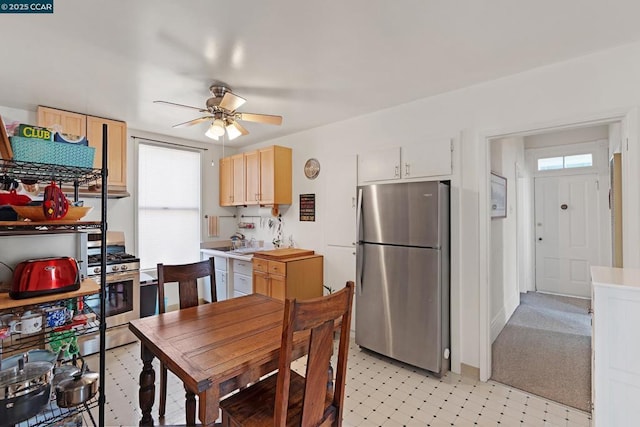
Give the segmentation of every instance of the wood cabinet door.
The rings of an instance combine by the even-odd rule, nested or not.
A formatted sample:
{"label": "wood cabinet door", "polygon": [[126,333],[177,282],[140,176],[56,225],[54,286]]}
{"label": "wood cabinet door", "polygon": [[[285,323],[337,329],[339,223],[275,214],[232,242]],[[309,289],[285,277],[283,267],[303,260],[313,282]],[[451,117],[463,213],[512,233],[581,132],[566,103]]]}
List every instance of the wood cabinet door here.
{"label": "wood cabinet door", "polygon": [[402,169],[401,173],[403,178],[417,178],[446,175],[452,174],[452,141],[448,138],[443,139],[433,140],[414,144],[402,147]]}
{"label": "wood cabinet door", "polygon": [[253,289],[254,293],[258,293],[269,296],[269,278],[268,274],[253,270]]}
{"label": "wood cabinet door", "polygon": [[260,186],[260,159],[258,151],[252,151],[250,152],[244,153],[245,171],[246,183],[246,204],[258,204],[259,200]]}
{"label": "wood cabinet door", "polygon": [[219,198],[220,206],[233,206],[233,167],[232,160],[229,156],[225,158],[221,158],[219,164]]}
{"label": "wood cabinet door", "polygon": [[261,204],[270,204],[274,203],[274,194],[275,190],[274,173],[275,164],[274,163],[274,147],[269,147],[259,150],[259,199]]}
{"label": "wood cabinet door", "polygon": [[287,290],[286,284],[286,280],[285,276],[274,275],[270,275],[271,294],[270,296],[277,299],[284,300],[288,296],[286,292]]}
{"label": "wood cabinet door", "polygon": [[232,156],[231,157],[232,166],[233,198],[233,205],[241,205],[245,204],[245,189],[244,166],[244,159],[243,154],[237,154]]}
{"label": "wood cabinet door", "polygon": [[37,126],[50,127],[54,125],[58,125],[62,127],[62,132],[78,136],[85,136],[87,133],[87,129],[86,116],[82,114],[70,112],[42,106],[38,106],[37,111]]}
{"label": "wood cabinet door", "polygon": [[95,147],[94,168],[102,168],[102,158],[103,124],[107,124],[108,152],[108,179],[107,181],[110,188],[114,188],[126,190],[127,148],[127,130],[126,123],[118,121],[100,118],[91,116],[87,116],[87,137],[90,147]]}

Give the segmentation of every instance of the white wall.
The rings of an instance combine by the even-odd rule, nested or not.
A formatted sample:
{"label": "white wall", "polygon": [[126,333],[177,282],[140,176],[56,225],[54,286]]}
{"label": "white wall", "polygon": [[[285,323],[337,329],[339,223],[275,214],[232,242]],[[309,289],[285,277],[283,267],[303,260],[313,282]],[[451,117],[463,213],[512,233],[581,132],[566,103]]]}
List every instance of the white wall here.
{"label": "white wall", "polygon": [[524,139],[524,148],[527,149],[562,145],[607,139],[609,136],[609,125],[599,125],[595,126],[581,127],[567,130],[548,132],[525,136]]}
{"label": "white wall", "polygon": [[524,142],[522,137],[511,137],[491,141],[491,170],[497,174],[506,178],[507,182],[507,191],[506,218],[496,218],[491,220],[491,242],[489,282],[490,288],[490,295],[491,343],[495,340],[519,304],[518,269],[517,271],[519,249],[518,244],[518,214],[517,210],[518,202],[516,170],[516,165],[524,162]]}
{"label": "white wall", "polygon": [[[606,116],[624,115],[631,107],[640,104],[640,42],[617,48],[410,103],[375,113],[266,142],[260,145],[278,144],[294,148],[294,200],[303,192],[315,192],[319,198],[323,197],[321,181],[301,180],[302,166],[308,157],[316,157],[322,163],[330,152],[353,154],[367,150],[397,145],[403,141],[425,138],[430,135],[462,135],[456,149],[460,162],[454,165],[452,193],[457,195],[459,206],[456,219],[459,233],[458,249],[453,251],[458,271],[452,273],[452,313],[457,313],[457,318],[452,318],[452,341],[459,344],[452,347],[452,368],[458,372],[462,363],[486,370],[486,342],[481,343],[482,328],[482,312],[486,313],[488,301],[480,301],[481,286],[486,286],[488,269],[479,265],[487,261],[487,254],[480,244],[485,239],[489,222],[487,212],[479,213],[479,195],[487,196],[488,178],[488,160],[486,156],[486,135],[496,135],[585,121]],[[299,245],[316,249],[322,248],[324,223],[320,211],[316,223],[300,223],[295,219],[296,206],[292,206],[284,215],[287,234],[293,234]],[[626,155],[630,162],[628,169],[638,180],[638,148],[633,140]],[[628,192],[635,199],[640,198],[640,189],[636,188]],[[629,229],[637,243],[640,230]],[[640,266],[640,255],[629,264]],[[387,126],[389,116],[394,118],[394,126]]]}

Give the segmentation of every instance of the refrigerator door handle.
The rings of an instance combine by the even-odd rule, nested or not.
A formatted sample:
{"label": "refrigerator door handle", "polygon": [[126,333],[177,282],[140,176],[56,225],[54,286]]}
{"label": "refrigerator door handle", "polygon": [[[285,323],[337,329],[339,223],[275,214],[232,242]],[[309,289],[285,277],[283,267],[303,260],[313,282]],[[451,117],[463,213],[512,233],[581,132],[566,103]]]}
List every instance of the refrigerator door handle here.
{"label": "refrigerator door handle", "polygon": [[356,268],[358,273],[356,278],[357,282],[356,285],[356,289],[362,293],[363,287],[364,263],[364,254],[365,256],[364,245],[360,242],[358,242],[356,261],[358,262]]}
{"label": "refrigerator door handle", "polygon": [[357,262],[356,270],[358,273],[356,288],[362,292],[362,283],[364,260],[364,250],[361,239],[362,233],[362,205],[363,191],[360,187],[358,190],[356,220],[357,237],[356,241],[358,245],[356,250],[357,252],[356,260]]}
{"label": "refrigerator door handle", "polygon": [[362,216],[362,205],[363,191],[362,189],[358,189],[357,209],[356,214],[356,220],[357,238],[357,242],[361,242],[362,230],[362,222],[361,224]]}

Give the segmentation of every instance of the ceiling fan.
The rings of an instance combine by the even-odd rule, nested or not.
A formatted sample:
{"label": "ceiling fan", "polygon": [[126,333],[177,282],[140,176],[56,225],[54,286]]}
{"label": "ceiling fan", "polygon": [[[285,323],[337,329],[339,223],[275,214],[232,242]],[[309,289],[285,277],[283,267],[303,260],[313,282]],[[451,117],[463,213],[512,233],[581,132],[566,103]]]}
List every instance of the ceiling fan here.
{"label": "ceiling fan", "polygon": [[217,140],[226,134],[230,141],[238,137],[250,133],[238,121],[244,121],[261,123],[275,125],[281,125],[282,121],[282,116],[262,114],[237,112],[237,109],[243,105],[247,100],[233,93],[231,88],[225,84],[221,83],[214,83],[209,89],[212,96],[207,99],[205,108],[194,107],[182,104],[158,100],[153,102],[156,103],[170,105],[196,110],[206,115],[173,126],[174,128],[186,126],[190,126],[204,122],[210,122],[210,126],[205,133],[207,137]]}

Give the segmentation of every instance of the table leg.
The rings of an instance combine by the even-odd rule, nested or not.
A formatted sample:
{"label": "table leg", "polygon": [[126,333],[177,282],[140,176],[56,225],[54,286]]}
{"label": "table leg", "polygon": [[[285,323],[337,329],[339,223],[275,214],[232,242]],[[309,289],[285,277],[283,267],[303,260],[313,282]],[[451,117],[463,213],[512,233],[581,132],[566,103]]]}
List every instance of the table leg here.
{"label": "table leg", "polygon": [[139,380],[140,387],[139,390],[139,403],[143,415],[139,425],[142,426],[153,426],[154,422],[151,413],[154,402],[155,394],[155,372],[153,368],[152,363],[154,356],[152,352],[143,344],[141,346],[141,357],[143,364],[143,368]]}
{"label": "table leg", "polygon": [[192,426],[196,425],[196,405],[195,394],[185,387],[185,396],[186,402],[185,406],[186,418],[186,423],[188,426]]}
{"label": "table leg", "polygon": [[219,384],[214,384],[209,388],[199,394],[199,418],[204,426],[213,426],[219,415],[219,410],[220,388]]}

